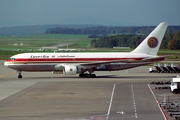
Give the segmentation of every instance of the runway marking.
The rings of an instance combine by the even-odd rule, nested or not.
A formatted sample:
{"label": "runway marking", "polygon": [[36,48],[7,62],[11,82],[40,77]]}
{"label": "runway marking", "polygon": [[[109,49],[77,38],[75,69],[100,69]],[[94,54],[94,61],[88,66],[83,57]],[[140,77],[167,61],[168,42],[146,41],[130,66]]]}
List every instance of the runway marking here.
{"label": "runway marking", "polygon": [[155,95],[151,88],[149,84],[148,85],[148,86],[155,100],[158,104],[158,106],[165,120],[169,120],[168,119],[163,110],[161,106],[160,108],[159,102],[155,96]]}
{"label": "runway marking", "polygon": [[111,96],[109,107],[106,119],[107,120],[109,119],[109,116],[112,104],[114,93],[114,89],[115,91],[116,84],[114,84]]}
{"label": "runway marking", "polygon": [[135,97],[134,93],[133,84],[131,84],[132,95],[133,99],[134,109],[135,114],[135,118],[138,118],[137,110],[136,106]]}
{"label": "runway marking", "polygon": [[11,72],[13,73],[9,73],[1,75],[0,74],[0,78],[4,76],[11,75],[11,74],[15,74],[17,72]]}

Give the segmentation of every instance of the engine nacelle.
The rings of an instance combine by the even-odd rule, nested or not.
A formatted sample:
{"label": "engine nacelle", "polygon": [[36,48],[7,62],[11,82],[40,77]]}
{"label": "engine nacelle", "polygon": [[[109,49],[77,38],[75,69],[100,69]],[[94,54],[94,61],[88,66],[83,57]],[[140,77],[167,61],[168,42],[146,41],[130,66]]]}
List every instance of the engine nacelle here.
{"label": "engine nacelle", "polygon": [[71,66],[65,65],[63,68],[63,74],[68,75],[76,75],[78,71],[78,67],[76,66]]}
{"label": "engine nacelle", "polygon": [[102,65],[96,68],[99,70],[105,70],[106,68],[106,66],[104,65]]}

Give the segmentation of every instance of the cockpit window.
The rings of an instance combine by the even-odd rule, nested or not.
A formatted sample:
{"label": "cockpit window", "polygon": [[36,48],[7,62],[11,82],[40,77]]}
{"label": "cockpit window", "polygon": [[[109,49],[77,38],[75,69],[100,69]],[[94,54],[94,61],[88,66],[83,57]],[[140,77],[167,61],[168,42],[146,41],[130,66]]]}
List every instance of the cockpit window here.
{"label": "cockpit window", "polygon": [[9,58],[9,60],[15,61],[17,59],[13,58]]}

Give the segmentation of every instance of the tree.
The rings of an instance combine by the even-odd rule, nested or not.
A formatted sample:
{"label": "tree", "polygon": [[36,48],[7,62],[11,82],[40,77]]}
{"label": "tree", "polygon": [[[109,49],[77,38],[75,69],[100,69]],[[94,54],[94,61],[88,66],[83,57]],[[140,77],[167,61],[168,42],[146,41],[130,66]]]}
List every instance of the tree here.
{"label": "tree", "polygon": [[173,44],[174,46],[175,40],[173,39],[169,41],[168,44],[168,49],[172,50],[173,48]]}
{"label": "tree", "polygon": [[175,40],[174,45],[175,46],[173,46],[175,50],[180,50],[180,40]]}

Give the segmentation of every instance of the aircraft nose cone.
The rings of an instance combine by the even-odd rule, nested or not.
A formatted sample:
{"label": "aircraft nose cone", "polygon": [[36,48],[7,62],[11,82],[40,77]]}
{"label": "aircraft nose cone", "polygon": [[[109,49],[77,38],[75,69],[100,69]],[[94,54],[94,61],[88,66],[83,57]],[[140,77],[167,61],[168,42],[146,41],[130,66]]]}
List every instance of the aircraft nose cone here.
{"label": "aircraft nose cone", "polygon": [[8,67],[8,64],[6,60],[4,63],[4,66]]}

